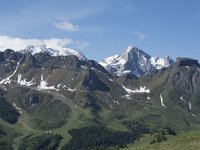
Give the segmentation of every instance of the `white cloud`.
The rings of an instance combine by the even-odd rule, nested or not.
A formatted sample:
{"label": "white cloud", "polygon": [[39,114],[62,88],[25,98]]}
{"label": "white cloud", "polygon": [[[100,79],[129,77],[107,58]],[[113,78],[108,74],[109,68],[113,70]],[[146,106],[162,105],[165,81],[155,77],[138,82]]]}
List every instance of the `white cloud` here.
{"label": "white cloud", "polygon": [[148,37],[147,35],[141,32],[137,31],[133,32],[133,33],[136,37],[137,38],[140,40],[143,40]]}
{"label": "white cloud", "polygon": [[60,50],[58,49],[65,47],[70,44],[73,44],[73,40],[72,40],[68,38],[58,39],[54,38],[50,39],[26,39],[14,37],[4,36],[0,35],[0,51],[3,51],[8,48],[15,50],[20,50],[25,48],[29,45],[40,46],[46,45],[47,49],[48,47]]}
{"label": "white cloud", "polygon": [[57,49],[65,47],[70,44],[73,44],[73,41],[72,40],[68,38],[60,39],[53,38],[51,39],[45,39],[43,40],[47,47],[48,47],[52,48]]}
{"label": "white cloud", "polygon": [[67,31],[74,32],[78,31],[79,27],[78,25],[75,25],[69,22],[65,22],[67,21],[64,22],[55,24],[55,27],[62,30]]}
{"label": "white cloud", "polygon": [[79,49],[83,49],[89,46],[90,44],[90,43],[86,41],[87,42],[83,41],[85,42],[79,41],[78,40],[75,44],[75,46]]}

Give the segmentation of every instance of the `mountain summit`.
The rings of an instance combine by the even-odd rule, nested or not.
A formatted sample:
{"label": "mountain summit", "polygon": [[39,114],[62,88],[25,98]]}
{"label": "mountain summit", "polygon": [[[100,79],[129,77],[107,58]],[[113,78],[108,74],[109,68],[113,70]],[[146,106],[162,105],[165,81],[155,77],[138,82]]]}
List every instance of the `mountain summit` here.
{"label": "mountain summit", "polygon": [[28,52],[32,54],[41,53],[39,52],[43,53],[48,54],[52,56],[64,56],[73,55],[77,56],[80,60],[87,60],[85,56],[85,55],[80,52],[73,49],[67,48],[59,48],[55,49],[51,48],[47,48],[46,45],[34,46],[36,45],[30,45],[26,47],[26,48],[19,51],[20,52],[24,54]]}
{"label": "mountain summit", "polygon": [[130,46],[120,55],[116,55],[106,58],[102,61],[100,63],[103,67],[113,75],[117,75],[118,76],[129,73],[133,74],[137,76],[141,76],[145,74],[151,73],[152,71],[156,69],[160,69],[164,67],[169,67],[173,62],[173,60],[168,56],[162,58],[156,57],[151,57],[150,55],[139,49],[136,47]]}

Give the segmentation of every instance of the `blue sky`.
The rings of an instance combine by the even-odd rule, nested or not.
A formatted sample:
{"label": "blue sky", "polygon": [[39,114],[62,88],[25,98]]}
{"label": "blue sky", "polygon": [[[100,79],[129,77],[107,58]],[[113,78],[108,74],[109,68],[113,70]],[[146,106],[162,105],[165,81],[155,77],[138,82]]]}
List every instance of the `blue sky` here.
{"label": "blue sky", "polygon": [[174,58],[178,56],[195,58],[200,60],[200,0],[0,0],[0,48],[5,47],[7,43],[14,43],[17,45],[16,41],[12,42],[13,38],[24,39],[23,43],[27,39],[41,40],[56,39],[55,41],[62,46],[76,49],[82,52],[90,59],[94,59],[99,61],[108,56],[122,53],[122,51],[130,45],[136,46],[153,56],[163,56],[168,55]]}

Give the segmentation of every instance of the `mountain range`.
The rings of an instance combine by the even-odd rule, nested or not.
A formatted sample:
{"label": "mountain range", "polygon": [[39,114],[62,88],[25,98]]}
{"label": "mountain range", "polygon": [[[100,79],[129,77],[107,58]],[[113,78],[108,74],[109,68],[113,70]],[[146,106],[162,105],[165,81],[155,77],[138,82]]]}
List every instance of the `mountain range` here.
{"label": "mountain range", "polygon": [[43,47],[28,46],[26,49],[18,51],[8,49],[0,53],[0,142],[0,147],[6,149],[68,149],[72,150],[83,149],[120,149],[140,138],[145,134],[160,134],[162,141],[166,135],[182,131],[195,130],[199,129],[200,119],[200,66],[197,60],[186,58],[177,58],[175,62],[169,56],[161,58],[152,57],[136,47],[129,47],[120,55],[111,56],[98,63],[93,60],[89,60],[81,53],[71,49],[66,48],[59,50]]}

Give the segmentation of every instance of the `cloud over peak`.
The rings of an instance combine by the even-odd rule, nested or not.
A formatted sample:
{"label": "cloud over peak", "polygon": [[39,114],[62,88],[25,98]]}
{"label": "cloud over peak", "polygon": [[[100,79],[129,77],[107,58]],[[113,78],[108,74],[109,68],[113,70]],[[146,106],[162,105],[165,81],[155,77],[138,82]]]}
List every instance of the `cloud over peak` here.
{"label": "cloud over peak", "polygon": [[147,35],[139,31],[136,31],[132,33],[136,36],[136,38],[142,41],[143,40],[148,37]]}
{"label": "cloud over peak", "polygon": [[56,23],[55,26],[57,28],[65,31],[74,32],[78,31],[79,27],[78,25],[75,25],[69,22],[68,22],[64,21],[66,22]]}
{"label": "cloud over peak", "polygon": [[70,44],[73,44],[73,42],[72,40],[68,38],[60,39],[56,38],[46,39],[26,39],[14,37],[4,36],[0,35],[0,51],[4,51],[4,50],[9,48],[15,50],[20,50],[25,48],[30,45],[39,46],[44,46],[44,45],[48,48],[60,49]]}

